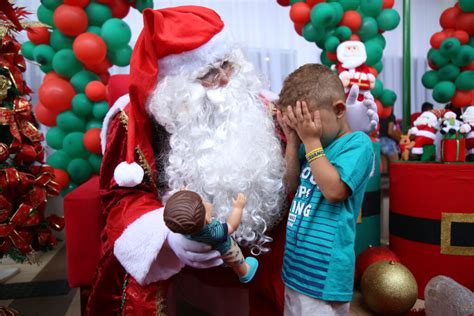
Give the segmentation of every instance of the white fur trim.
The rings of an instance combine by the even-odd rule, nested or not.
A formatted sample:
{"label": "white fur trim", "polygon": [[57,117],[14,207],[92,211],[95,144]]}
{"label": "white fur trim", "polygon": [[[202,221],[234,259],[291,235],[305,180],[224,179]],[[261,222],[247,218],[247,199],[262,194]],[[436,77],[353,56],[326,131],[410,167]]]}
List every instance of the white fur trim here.
{"label": "white fur trim", "polygon": [[176,75],[183,72],[191,74],[224,58],[231,53],[235,46],[229,31],[224,26],[224,29],[213,37],[205,44],[191,51],[170,55],[165,57],[158,61],[159,67],[159,77],[163,77],[169,75]]}
{"label": "white fur trim", "polygon": [[424,130],[419,130],[416,135],[417,137],[420,136],[432,139],[434,140],[436,137],[434,133]]}
{"label": "white fur trim", "polygon": [[126,162],[122,162],[114,169],[114,178],[117,184],[122,187],[135,187],[143,181],[144,174],[144,170],[135,162],[130,164]]}
{"label": "white fur trim", "polygon": [[466,136],[467,140],[468,139],[474,138],[474,131],[470,131],[472,132],[469,132]]}
{"label": "white fur trim", "polygon": [[474,154],[474,148],[470,149],[467,149],[467,154]]}
{"label": "white fur trim", "polygon": [[106,144],[108,128],[112,120],[116,114],[125,108],[130,101],[129,95],[127,94],[126,94],[117,99],[117,100],[112,107],[108,111],[103,121],[103,125],[100,133],[101,143],[102,154],[104,154],[106,148]]}
{"label": "white fur trim", "polygon": [[409,134],[411,134],[416,135],[418,132],[419,131],[417,127],[413,127],[409,130]]}
{"label": "white fur trim", "polygon": [[423,154],[423,148],[421,147],[416,147],[412,148],[412,154]]}
{"label": "white fur trim", "polygon": [[128,226],[114,244],[114,254],[119,261],[128,273],[133,276],[139,284],[144,285],[161,280],[165,280],[179,272],[184,265],[179,260],[165,242],[169,232],[163,220],[163,208],[161,208],[147,213],[143,215]]}

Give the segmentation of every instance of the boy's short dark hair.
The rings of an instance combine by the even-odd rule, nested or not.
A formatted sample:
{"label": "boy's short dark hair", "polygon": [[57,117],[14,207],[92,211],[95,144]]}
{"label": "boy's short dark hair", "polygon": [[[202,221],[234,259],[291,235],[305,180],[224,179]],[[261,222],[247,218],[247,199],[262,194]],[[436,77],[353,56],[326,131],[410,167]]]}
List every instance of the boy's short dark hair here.
{"label": "boy's short dark hair", "polygon": [[423,112],[431,110],[433,110],[433,104],[429,102],[425,102],[422,104],[421,111]]}
{"label": "boy's short dark hair", "polygon": [[282,110],[289,106],[294,106],[297,101],[306,101],[309,106],[315,106],[319,107],[330,106],[337,101],[345,102],[346,99],[343,85],[338,76],[327,67],[320,64],[305,64],[297,69],[286,78],[279,97],[278,105]]}

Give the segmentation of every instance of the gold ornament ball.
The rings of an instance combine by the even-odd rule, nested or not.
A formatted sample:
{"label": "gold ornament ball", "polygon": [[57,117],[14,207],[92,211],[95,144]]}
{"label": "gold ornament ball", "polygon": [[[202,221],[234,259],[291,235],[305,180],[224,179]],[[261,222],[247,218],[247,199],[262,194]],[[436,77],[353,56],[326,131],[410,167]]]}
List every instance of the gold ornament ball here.
{"label": "gold ornament ball", "polygon": [[416,280],[410,271],[406,267],[399,263],[392,261],[380,261],[370,265],[363,274],[360,287],[364,299],[368,307],[375,312],[385,315],[398,315],[407,313],[413,306],[417,300],[418,290]]}

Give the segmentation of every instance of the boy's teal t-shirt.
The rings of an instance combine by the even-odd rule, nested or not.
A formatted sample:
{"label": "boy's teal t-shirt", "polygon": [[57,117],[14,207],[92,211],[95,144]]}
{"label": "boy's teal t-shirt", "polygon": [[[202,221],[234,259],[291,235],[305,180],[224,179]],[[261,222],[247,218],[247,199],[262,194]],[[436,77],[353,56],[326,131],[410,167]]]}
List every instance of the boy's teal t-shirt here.
{"label": "boy's teal t-shirt", "polygon": [[304,147],[300,150],[301,166],[300,183],[290,209],[287,225],[286,242],[282,273],[282,277],[286,286],[305,295],[327,301],[351,301],[352,297],[355,262],[355,253],[354,248],[357,217],[361,207],[367,183],[374,166],[374,154],[371,140],[364,132],[353,132],[337,139],[324,149],[326,157],[337,170],[343,182],[347,184],[353,193],[344,201],[336,204],[328,202],[321,193],[313,178],[310,167],[304,156]]}

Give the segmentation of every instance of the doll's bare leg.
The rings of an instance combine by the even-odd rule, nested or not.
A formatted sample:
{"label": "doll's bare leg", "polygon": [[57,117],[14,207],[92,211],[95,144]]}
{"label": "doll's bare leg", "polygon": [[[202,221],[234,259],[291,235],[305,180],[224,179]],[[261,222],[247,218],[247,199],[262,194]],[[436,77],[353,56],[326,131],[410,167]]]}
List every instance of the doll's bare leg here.
{"label": "doll's bare leg", "polygon": [[240,277],[242,277],[246,275],[249,269],[249,265],[245,262],[244,257],[240,248],[235,241],[231,238],[231,247],[228,252],[223,255],[222,258],[225,263],[226,264],[232,268],[236,274]]}

